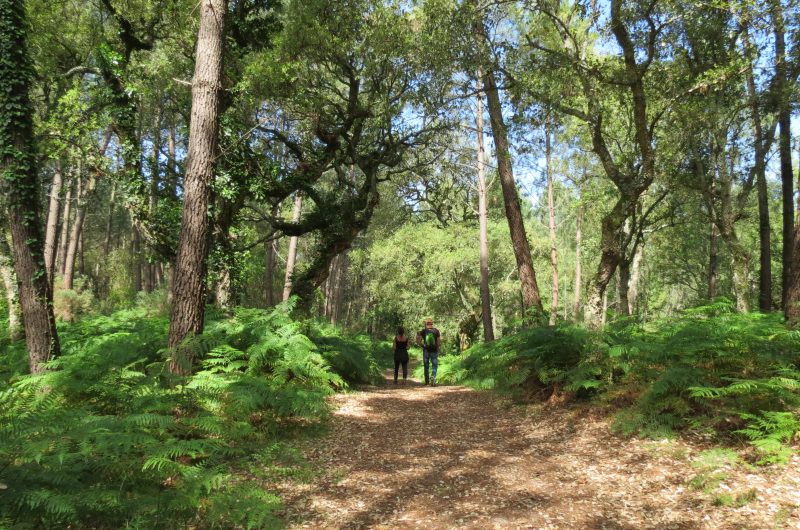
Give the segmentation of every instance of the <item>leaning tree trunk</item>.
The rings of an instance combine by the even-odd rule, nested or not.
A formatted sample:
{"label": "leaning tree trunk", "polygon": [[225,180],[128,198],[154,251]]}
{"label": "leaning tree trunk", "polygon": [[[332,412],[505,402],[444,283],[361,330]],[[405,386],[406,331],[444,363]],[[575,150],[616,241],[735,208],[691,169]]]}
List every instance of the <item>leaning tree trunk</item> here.
{"label": "leaning tree trunk", "polygon": [[558,274],[557,245],[556,234],[553,173],[552,166],[551,123],[549,116],[546,121],[545,138],[545,148],[548,202],[549,224],[550,254],[552,274],[552,284],[551,307],[549,322],[549,326],[554,326],[557,320],[558,300],[559,295]]}
{"label": "leaning tree trunk", "polygon": [[[493,69],[489,66],[484,66],[482,74],[488,106],[491,127],[494,140],[498,166],[498,171],[502,189],[506,214],[516,261],[518,274],[521,284],[523,303],[524,319],[539,324],[544,324],[542,319],[544,312],[538,287],[529,244],[524,225],[518,192],[514,178],[506,126],[503,119],[501,103]],[[476,36],[483,55],[488,55],[488,39],[483,22],[476,22],[475,27]]]}
{"label": "leaning tree trunk", "polygon": [[49,193],[49,206],[46,226],[45,245],[44,251],[45,263],[49,281],[52,289],[54,277],[57,240],[58,225],[60,209],[61,193],[63,184],[63,176],[61,162],[58,160],[55,161],[55,169]]}
{"label": "leaning tree trunk", "polygon": [[202,0],[200,4],[200,24],[195,58],[196,62],[192,86],[192,106],[189,137],[188,160],[184,184],[184,204],[178,249],[172,283],[172,306],[168,344],[173,351],[170,368],[174,374],[190,374],[193,360],[188,351],[177,347],[189,336],[202,333],[204,321],[204,299],[209,239],[208,207],[218,148],[219,115],[221,92],[225,21],[227,0]]}
{"label": "leaning tree trunk", "polygon": [[[288,300],[292,291],[294,270],[296,262],[296,257],[298,241],[298,236],[291,236],[290,238],[285,271],[285,278],[282,299],[284,301]],[[300,219],[302,207],[302,198],[298,192],[295,196],[292,223],[298,223]]]}
{"label": "leaning tree trunk", "polygon": [[31,373],[41,372],[45,362],[59,354],[59,345],[52,305],[52,291],[45,266],[39,207],[39,182],[33,138],[33,106],[29,98],[30,84],[33,74],[26,44],[26,26],[24,2],[17,0],[0,0],[0,105],[0,179],[12,240],[13,260],[17,279]]}
{"label": "leaning tree trunk", "polygon": [[489,281],[488,219],[487,188],[485,173],[484,120],[483,95],[482,90],[481,71],[479,68],[477,83],[477,110],[476,114],[477,142],[477,162],[478,184],[479,210],[480,279],[481,314],[485,341],[494,341],[494,335],[491,308],[491,301]]}
{"label": "leaning tree trunk", "polygon": [[604,216],[601,225],[601,255],[597,271],[589,286],[589,296],[584,309],[584,319],[591,327],[600,328],[605,320],[604,298],[606,300],[606,290],[617,268],[623,259],[625,250],[623,246],[624,232],[624,225],[636,203],[636,197],[623,195],[618,200],[611,212]]}

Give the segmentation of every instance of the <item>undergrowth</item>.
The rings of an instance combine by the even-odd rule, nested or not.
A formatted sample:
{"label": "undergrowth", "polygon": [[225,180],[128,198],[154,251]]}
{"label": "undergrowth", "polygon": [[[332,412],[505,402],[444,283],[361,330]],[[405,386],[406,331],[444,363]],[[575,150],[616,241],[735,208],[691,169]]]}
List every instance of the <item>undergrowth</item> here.
{"label": "undergrowth", "polygon": [[340,335],[335,328],[292,320],[285,306],[269,311],[240,308],[232,318],[207,321],[206,332],[189,343],[202,360],[194,376],[179,379],[168,372],[165,346],[168,324],[166,318],[148,314],[142,308],[60,325],[63,355],[49,363],[47,372],[37,376],[23,375],[24,355],[17,343],[5,345],[0,390],[0,528],[273,528],[281,525],[275,514],[281,500],[261,485],[277,469],[303,469],[299,466],[274,466],[279,446],[291,447],[291,437],[321,423],[328,411],[326,396],[347,387],[347,381],[368,381],[375,377],[376,363],[366,338]]}
{"label": "undergrowth", "polygon": [[621,433],[664,438],[686,429],[710,435],[722,444],[749,441],[754,451],[754,461],[761,463],[785,462],[794,452],[800,428],[800,333],[786,329],[779,314],[738,313],[728,300],[718,300],[713,303],[688,310],[676,317],[645,324],[625,320],[611,325],[602,332],[591,332],[581,327],[566,325],[528,330],[493,342],[477,345],[458,356],[441,356],[438,380],[444,383],[463,384],[480,389],[491,388],[518,398],[546,398],[556,391],[570,392],[576,397],[595,398],[620,410],[614,427]]}

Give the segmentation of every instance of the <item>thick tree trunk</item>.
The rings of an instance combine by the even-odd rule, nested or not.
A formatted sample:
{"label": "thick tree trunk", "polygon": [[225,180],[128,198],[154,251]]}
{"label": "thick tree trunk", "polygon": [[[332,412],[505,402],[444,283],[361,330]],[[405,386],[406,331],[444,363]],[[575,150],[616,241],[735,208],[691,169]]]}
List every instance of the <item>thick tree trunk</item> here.
{"label": "thick tree trunk", "polygon": [[60,232],[58,243],[58,250],[56,262],[56,267],[61,274],[64,275],[64,269],[66,254],[68,246],[68,237],[69,231],[73,189],[74,185],[74,181],[70,180],[67,187],[64,202]]}
{"label": "thick tree trunk", "polygon": [[731,249],[732,255],[733,283],[737,309],[739,312],[746,313],[750,311],[750,304],[749,299],[750,293],[748,276],[750,255],[741,248],[738,243]]}
{"label": "thick tree trunk", "polygon": [[613,209],[603,218],[601,228],[601,256],[597,271],[591,282],[589,296],[584,311],[584,321],[593,328],[599,328],[605,320],[604,300],[608,286],[617,268],[624,257],[623,241],[624,237],[623,231],[625,222],[628,218],[636,203],[636,198],[623,196],[618,199]]}
{"label": "thick tree trunk", "polygon": [[639,244],[636,248],[632,259],[630,274],[628,296],[628,304],[630,314],[639,314],[639,292],[641,273],[641,268],[644,252],[644,244]]}
{"label": "thick tree trunk", "polygon": [[336,284],[335,301],[334,309],[332,313],[331,322],[332,324],[337,325],[341,319],[342,309],[344,304],[346,285],[347,287],[347,278],[349,267],[349,258],[347,252],[345,252],[340,255],[340,262],[338,268],[338,276]]}
{"label": "thick tree trunk", "polygon": [[[282,300],[285,301],[290,297],[292,291],[294,270],[296,262],[298,236],[290,236],[285,272],[284,289],[283,288]],[[298,192],[295,196],[292,220],[293,223],[298,223],[300,219],[302,207],[302,197]]]}
{"label": "thick tree trunk", "polygon": [[556,324],[557,316],[559,291],[556,228],[555,217],[554,188],[552,162],[551,129],[551,122],[549,116],[546,120],[545,137],[545,150],[547,183],[549,226],[550,252],[550,257],[552,273],[552,284],[551,309],[549,321],[549,325],[553,326]]}
{"label": "thick tree trunk", "polygon": [[55,160],[54,174],[49,193],[49,204],[46,228],[44,253],[45,259],[45,265],[47,272],[49,281],[52,289],[55,272],[55,262],[57,246],[57,237],[63,179],[62,167],[60,160]]}
{"label": "thick tree trunk", "polygon": [[0,178],[12,240],[13,261],[19,287],[19,293],[31,373],[43,371],[43,363],[59,354],[59,345],[52,305],[52,292],[45,265],[38,195],[40,191],[33,135],[33,122],[34,110],[29,97],[30,83],[33,73],[27,51],[25,9],[24,2],[3,0],[0,4],[0,92],[3,103],[0,107]]}
{"label": "thick tree trunk", "polygon": [[783,267],[782,280],[782,303],[784,307],[788,300],[788,286],[791,282],[790,278],[792,266],[794,262],[793,257],[795,227],[794,208],[794,194],[793,173],[791,155],[791,97],[788,84],[785,36],[785,25],[782,6],[780,0],[770,0],[770,8],[775,46],[775,102],[778,114],[780,171],[782,186],[783,221],[782,225],[783,241],[782,261]]}
{"label": "thick tree trunk", "polygon": [[[488,106],[491,127],[495,145],[499,176],[503,193],[505,209],[522,290],[524,320],[542,325],[544,313],[525,229],[518,192],[514,178],[507,132],[502,113],[502,108],[493,68],[484,64],[482,74]],[[488,40],[483,22],[475,23],[476,36],[483,55],[488,55]]]}
{"label": "thick tree trunk", "polygon": [[583,206],[579,204],[576,220],[576,234],[575,238],[576,242],[575,261],[575,276],[574,291],[573,310],[575,321],[579,320],[581,315],[582,276],[582,258],[581,254],[582,236]]}
{"label": "thick tree trunk", "polygon": [[173,351],[170,368],[174,374],[191,374],[193,359],[190,352],[178,347],[189,336],[202,333],[204,321],[204,299],[209,239],[208,209],[218,147],[219,116],[224,48],[225,18],[227,7],[227,0],[200,0],[200,24],[195,59],[195,69],[192,86],[192,108],[190,126],[187,166],[184,185],[184,204],[179,241],[172,286],[172,308],[168,344]]}
{"label": "thick tree trunk", "polygon": [[477,90],[478,94],[476,99],[477,107],[476,117],[477,151],[477,164],[479,209],[479,234],[480,288],[481,310],[484,337],[484,341],[494,341],[494,335],[491,308],[491,300],[489,280],[488,218],[487,189],[485,170],[484,121],[483,91],[481,69],[478,69]]}

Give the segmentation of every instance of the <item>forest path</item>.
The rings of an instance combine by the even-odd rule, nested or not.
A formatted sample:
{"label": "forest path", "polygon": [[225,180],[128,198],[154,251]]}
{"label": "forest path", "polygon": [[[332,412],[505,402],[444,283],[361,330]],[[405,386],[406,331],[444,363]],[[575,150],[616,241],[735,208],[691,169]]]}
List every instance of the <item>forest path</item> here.
{"label": "forest path", "polygon": [[[324,472],[310,483],[286,482],[277,486],[287,505],[284,514],[291,528],[382,529],[489,529],[540,528],[611,529],[800,528],[800,462],[795,461],[772,477],[732,472],[726,482],[732,493],[756,487],[760,497],[742,507],[717,507],[710,496],[687,485],[697,471],[689,464],[696,449],[682,443],[622,439],[609,432],[607,419],[595,417],[588,409],[561,407],[541,408],[500,407],[491,393],[450,386],[427,387],[415,382],[397,386],[390,384],[334,397],[337,407],[329,434],[306,449],[306,457]],[[773,493],[785,499],[775,503]],[[770,486],[769,495],[760,489]]]}

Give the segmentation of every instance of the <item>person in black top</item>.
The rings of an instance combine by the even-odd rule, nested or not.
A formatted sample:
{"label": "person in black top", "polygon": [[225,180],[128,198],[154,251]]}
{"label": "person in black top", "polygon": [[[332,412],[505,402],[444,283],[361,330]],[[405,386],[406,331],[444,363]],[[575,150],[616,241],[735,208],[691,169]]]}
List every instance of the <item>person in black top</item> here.
{"label": "person in black top", "polygon": [[[436,386],[436,377],[438,365],[438,355],[441,345],[441,338],[439,330],[433,327],[433,320],[429,318],[425,322],[425,329],[421,330],[417,335],[417,343],[423,347],[424,376],[426,385]],[[432,367],[429,378],[429,363]]]}
{"label": "person in black top", "polygon": [[397,330],[397,334],[394,338],[393,344],[394,350],[394,383],[398,384],[398,372],[400,365],[402,365],[403,373],[403,381],[407,381],[409,355],[408,351],[409,339],[405,336],[403,327],[399,327]]}

